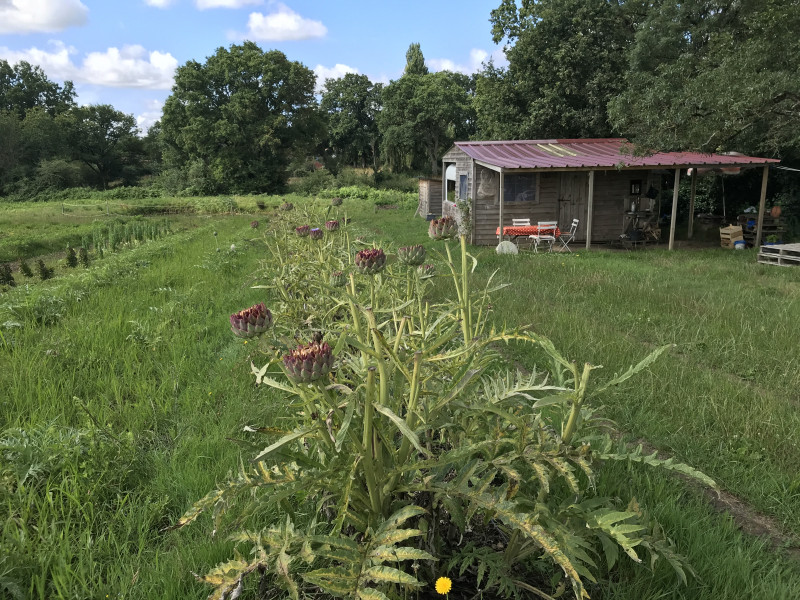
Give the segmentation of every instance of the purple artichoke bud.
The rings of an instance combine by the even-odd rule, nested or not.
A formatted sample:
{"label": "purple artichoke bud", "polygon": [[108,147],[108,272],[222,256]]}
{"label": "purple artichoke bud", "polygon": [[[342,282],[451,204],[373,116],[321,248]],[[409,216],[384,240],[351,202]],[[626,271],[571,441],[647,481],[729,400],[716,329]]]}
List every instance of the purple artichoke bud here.
{"label": "purple artichoke bud", "polygon": [[304,225],[302,226],[296,227],[296,232],[298,236],[303,237],[307,237],[309,234],[311,229],[309,225]]}
{"label": "purple artichoke bud", "polygon": [[435,269],[434,265],[430,264],[425,264],[417,267],[417,271],[420,276],[424,277],[431,276],[435,274]]}
{"label": "purple artichoke bud", "polygon": [[334,206],[341,206],[343,202],[342,198],[338,197],[335,197],[331,199],[331,205]]}
{"label": "purple artichoke bud", "polygon": [[338,220],[329,220],[331,221],[326,221],[325,226],[326,230],[330,232],[334,232],[339,230],[340,224]]}
{"label": "purple artichoke bud", "polygon": [[322,229],[318,228],[312,228],[309,233],[311,239],[314,240],[318,240],[322,239],[324,234],[323,233]]}
{"label": "purple artichoke bud", "polygon": [[397,252],[398,260],[403,264],[413,266],[421,265],[424,261],[426,253],[425,248],[421,245],[413,245],[415,246],[404,247],[400,247]]}
{"label": "purple artichoke bud", "polygon": [[386,263],[386,257],[382,249],[366,249],[358,252],[355,257],[355,265],[360,273],[368,275],[373,275],[383,270]]}
{"label": "purple artichoke bud", "polygon": [[254,229],[258,228],[259,224],[260,223],[256,220],[255,220],[250,223],[250,227]]}
{"label": "purple artichoke bud", "polygon": [[306,345],[302,345],[283,356],[283,362],[289,377],[294,383],[309,383],[326,376],[331,371],[333,364],[333,357],[332,350],[326,342],[321,343],[313,342]]}
{"label": "purple artichoke bud", "polygon": [[430,221],[428,236],[435,240],[439,240],[448,239],[454,237],[458,234],[458,226],[453,217],[445,216],[444,217]]}
{"label": "purple artichoke bud", "polygon": [[286,211],[290,211],[294,209],[294,207],[292,203],[288,202],[284,202],[280,207],[281,210]]}
{"label": "purple artichoke bud", "polygon": [[341,287],[346,286],[347,278],[344,272],[340,271],[335,271],[330,274],[329,284],[333,287]]}
{"label": "purple artichoke bud", "polygon": [[270,328],[272,324],[272,315],[263,302],[230,316],[231,329],[235,335],[244,338],[252,338]]}

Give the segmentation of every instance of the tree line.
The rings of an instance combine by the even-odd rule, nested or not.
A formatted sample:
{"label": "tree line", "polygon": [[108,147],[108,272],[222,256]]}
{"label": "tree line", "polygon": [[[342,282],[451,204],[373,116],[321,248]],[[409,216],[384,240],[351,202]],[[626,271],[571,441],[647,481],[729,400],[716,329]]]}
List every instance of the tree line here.
{"label": "tree line", "polygon": [[[494,42],[504,43],[508,65],[498,66],[489,61],[475,75],[428,71],[420,44],[409,46],[403,75],[385,86],[357,73],[325,81],[319,96],[313,71],[276,50],[265,51],[250,41],[219,49],[203,62],[191,60],[178,69],[160,121],[141,138],[134,119],[108,105],[76,106],[73,84],[56,85],[37,67],[0,61],[0,196],[33,195],[43,189],[87,185],[102,189],[112,185],[133,185],[147,177],[168,191],[204,194],[277,192],[283,189],[290,175],[303,173],[315,159],[334,173],[346,165],[385,171],[437,174],[442,155],[455,140],[565,138],[624,136],[634,141],[637,153],[659,150],[734,151],[778,157],[794,165],[800,158],[800,84],[795,65],[800,54],[800,4],[794,0],[502,0],[489,18]],[[796,194],[795,180],[783,178],[781,191]]]}

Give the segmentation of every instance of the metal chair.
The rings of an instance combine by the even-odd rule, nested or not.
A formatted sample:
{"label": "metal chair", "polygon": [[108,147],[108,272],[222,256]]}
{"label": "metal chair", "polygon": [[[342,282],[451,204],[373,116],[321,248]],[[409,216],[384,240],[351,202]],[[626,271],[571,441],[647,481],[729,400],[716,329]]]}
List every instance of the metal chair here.
{"label": "metal chair", "polygon": [[556,239],[555,235],[557,227],[557,221],[540,221],[537,225],[538,232],[530,236],[534,243],[534,252],[538,252],[538,248],[541,243],[546,243],[548,246],[548,251],[552,253],[552,247]]}
{"label": "metal chair", "polygon": [[571,249],[569,248],[569,244],[573,241],[577,231],[579,223],[579,219],[575,218],[573,220],[569,230],[567,232],[563,232],[558,238],[562,245],[562,251],[565,249],[571,253]]}

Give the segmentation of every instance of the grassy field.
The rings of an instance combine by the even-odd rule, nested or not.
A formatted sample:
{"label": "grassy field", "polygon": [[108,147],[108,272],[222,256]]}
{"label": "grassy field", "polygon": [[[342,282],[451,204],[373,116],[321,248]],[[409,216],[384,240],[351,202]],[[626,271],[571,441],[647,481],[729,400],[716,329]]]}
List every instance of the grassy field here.
{"label": "grassy field", "polygon": [[[110,253],[87,269],[66,273],[46,282],[20,279],[21,286],[0,296],[0,457],[0,500],[4,509],[0,547],[0,598],[203,598],[209,591],[192,577],[231,555],[223,535],[212,539],[208,523],[174,533],[164,529],[235,467],[250,442],[242,426],[282,423],[280,398],[253,384],[249,359],[259,362],[260,349],[229,334],[227,315],[269,296],[269,290],[250,289],[271,267],[264,263],[263,234],[280,199],[273,198],[261,212],[253,199],[236,202],[251,214],[174,216],[173,235]],[[663,343],[676,345],[646,373],[597,401],[629,439],[642,439],[706,472],[756,511],[773,519],[788,548],[800,533],[799,365],[794,324],[800,321],[800,272],[756,264],[753,253],[719,250],[616,252],[507,256],[476,248],[478,285],[497,269],[494,281],[512,284],[493,297],[493,319],[499,324],[525,327],[552,338],[569,358],[604,365],[609,378]],[[668,475],[626,465],[612,465],[598,485],[604,495],[635,498],[659,519],[698,573],[681,587],[666,564],[656,564],[653,573],[627,564],[591,590],[592,598],[800,598],[800,568],[780,550],[739,531],[731,517],[712,508],[701,492]],[[60,204],[3,208],[0,213],[2,261],[57,251],[81,233],[85,218],[61,214]],[[345,205],[357,234],[393,247],[428,242],[425,221],[412,218],[413,209],[377,211],[370,202],[349,201]],[[511,365],[526,369],[545,365],[542,355],[513,346],[504,351]],[[46,227],[53,246],[34,243]],[[249,228],[254,217],[262,221],[259,229]]]}

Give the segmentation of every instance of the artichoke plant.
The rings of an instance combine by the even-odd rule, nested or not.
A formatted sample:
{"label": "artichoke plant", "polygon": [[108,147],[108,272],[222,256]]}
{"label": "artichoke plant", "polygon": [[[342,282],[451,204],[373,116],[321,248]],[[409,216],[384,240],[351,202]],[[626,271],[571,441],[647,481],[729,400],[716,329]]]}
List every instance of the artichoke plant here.
{"label": "artichoke plant", "polygon": [[258,228],[259,226],[259,222],[256,220],[255,220],[250,223],[250,227],[254,229]]}
{"label": "artichoke plant", "polygon": [[429,227],[429,237],[435,240],[449,239],[458,235],[458,226],[454,218],[450,216],[444,216],[439,219],[431,220]]}
{"label": "artichoke plant", "polygon": [[327,231],[332,232],[338,231],[340,224],[338,220],[330,220],[325,222],[325,227]]}
{"label": "artichoke plant", "polygon": [[272,324],[272,315],[263,302],[231,315],[230,318],[231,330],[236,336],[244,338],[252,338],[270,328]]}
{"label": "artichoke plant", "polygon": [[290,211],[294,209],[294,207],[292,203],[288,202],[283,202],[285,203],[281,204],[280,209],[284,211]]}
{"label": "artichoke plant", "polygon": [[426,253],[425,248],[421,245],[413,245],[415,246],[401,247],[399,248],[397,254],[398,260],[403,264],[413,266],[421,265],[424,261]]}
{"label": "artichoke plant", "polygon": [[434,265],[430,264],[425,264],[417,267],[417,271],[421,277],[430,276],[435,275],[435,269]]}
{"label": "artichoke plant", "polygon": [[302,226],[296,227],[295,231],[296,231],[297,235],[301,237],[305,237],[309,236],[310,232],[311,229],[309,225],[304,225]]}
{"label": "artichoke plant", "polygon": [[386,257],[382,249],[366,249],[358,252],[355,257],[355,265],[360,274],[373,275],[383,270],[386,264]]}
{"label": "artichoke plant", "polygon": [[323,237],[323,233],[322,229],[318,228],[312,228],[309,233],[311,239],[314,240],[321,240]]}
{"label": "artichoke plant", "polygon": [[343,202],[342,198],[338,197],[335,197],[331,199],[331,205],[334,206],[341,206]]}
{"label": "artichoke plant", "polygon": [[290,379],[295,383],[310,383],[325,376],[331,371],[333,364],[332,348],[326,343],[313,342],[309,344],[300,346],[283,356],[283,363]]}
{"label": "artichoke plant", "polygon": [[333,271],[330,275],[329,282],[332,287],[341,287],[346,286],[347,278],[344,272],[340,271]]}

